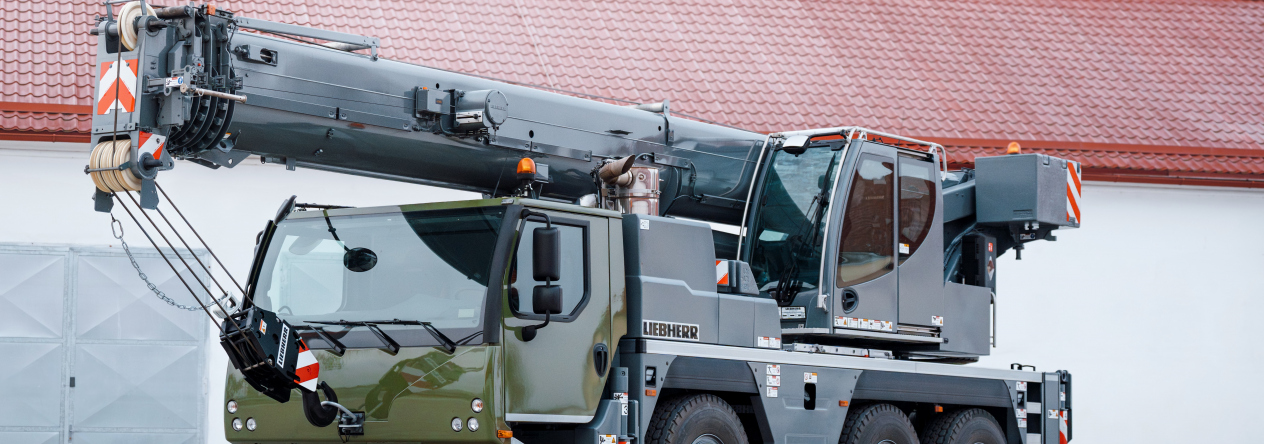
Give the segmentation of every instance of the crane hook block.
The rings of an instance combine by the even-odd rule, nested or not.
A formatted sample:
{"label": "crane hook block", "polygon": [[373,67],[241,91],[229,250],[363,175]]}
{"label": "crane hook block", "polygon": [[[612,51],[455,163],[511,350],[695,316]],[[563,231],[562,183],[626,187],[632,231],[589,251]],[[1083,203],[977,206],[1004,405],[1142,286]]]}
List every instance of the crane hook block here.
{"label": "crane hook block", "polygon": [[232,313],[221,325],[220,341],[234,367],[241,372],[244,378],[253,388],[281,403],[288,402],[293,387],[308,388],[299,384],[299,377],[296,372],[300,354],[308,350],[294,328],[271,312],[254,306]]}

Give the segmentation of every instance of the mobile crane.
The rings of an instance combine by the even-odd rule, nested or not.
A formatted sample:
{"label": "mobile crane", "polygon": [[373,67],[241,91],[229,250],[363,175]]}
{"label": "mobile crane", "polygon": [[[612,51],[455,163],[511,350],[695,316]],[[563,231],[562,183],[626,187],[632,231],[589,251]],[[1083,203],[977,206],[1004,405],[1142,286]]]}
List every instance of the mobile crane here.
{"label": "mobile crane", "polygon": [[[379,39],[236,16],[211,5],[156,7],[112,1],[94,26],[98,66],[89,172],[96,185],[96,210],[109,212],[122,194],[139,193],[138,207],[152,209],[159,203],[154,179],[180,159],[212,168],[233,168],[253,153],[264,162],[482,192],[483,200],[369,208],[300,205],[291,196],[259,235],[242,305],[221,323],[221,342],[230,358],[224,427],[231,442],[744,443],[1065,443],[1071,438],[1071,374],[962,366],[988,353],[995,337],[996,257],[1080,224],[1078,163],[1041,154],[978,157],[974,170],[948,171],[942,146],[856,126],[763,134],[672,116],[668,102],[624,106],[381,58]],[[706,221],[740,226],[737,236],[714,230]]]}

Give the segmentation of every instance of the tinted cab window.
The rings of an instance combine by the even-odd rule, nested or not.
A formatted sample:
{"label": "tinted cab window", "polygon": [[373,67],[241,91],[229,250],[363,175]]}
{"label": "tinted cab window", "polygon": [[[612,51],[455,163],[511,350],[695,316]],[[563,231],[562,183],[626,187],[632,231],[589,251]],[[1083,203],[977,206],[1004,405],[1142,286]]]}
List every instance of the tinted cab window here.
{"label": "tinted cab window", "polygon": [[841,243],[839,251],[836,283],[838,287],[852,286],[875,279],[893,270],[894,226],[895,203],[894,199],[895,181],[895,165],[891,159],[864,153],[860,159],[852,180],[841,231]]}

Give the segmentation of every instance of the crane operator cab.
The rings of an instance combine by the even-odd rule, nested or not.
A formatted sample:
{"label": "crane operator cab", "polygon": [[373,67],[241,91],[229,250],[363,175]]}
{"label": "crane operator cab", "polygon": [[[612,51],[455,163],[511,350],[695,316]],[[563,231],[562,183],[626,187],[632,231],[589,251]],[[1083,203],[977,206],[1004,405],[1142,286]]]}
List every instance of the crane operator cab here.
{"label": "crane operator cab", "polygon": [[[989,352],[995,287],[995,256],[1030,240],[1053,239],[1049,232],[1060,225],[1029,222],[1031,210],[997,211],[1014,217],[980,222],[974,213],[976,186],[983,188],[983,172],[989,172],[990,193],[1013,193],[1022,191],[997,182],[1032,183],[1030,175],[1021,171],[1028,163],[1027,158],[1048,156],[1028,155],[979,158],[979,169],[948,172],[939,145],[858,128],[836,128],[774,134],[759,161],[765,164],[753,188],[739,248],[740,258],[749,263],[761,296],[773,299],[779,304],[784,341],[881,348],[915,359],[974,359]],[[1034,191],[1036,206],[1048,206],[1046,195],[1062,195],[1065,190],[1050,186]],[[1029,202],[1019,199],[1010,205],[1024,206]],[[1063,225],[1079,226],[1068,218]]]}

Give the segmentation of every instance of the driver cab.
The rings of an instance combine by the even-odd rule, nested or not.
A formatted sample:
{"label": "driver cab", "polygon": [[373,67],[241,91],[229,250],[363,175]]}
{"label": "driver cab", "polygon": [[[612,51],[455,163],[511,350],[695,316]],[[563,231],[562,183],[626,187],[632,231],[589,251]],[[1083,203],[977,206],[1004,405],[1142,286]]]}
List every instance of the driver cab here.
{"label": "driver cab", "polygon": [[741,255],[751,266],[762,296],[777,300],[782,309],[781,319],[784,335],[819,335],[863,341],[896,339],[911,342],[936,342],[943,318],[943,238],[937,145],[856,128],[833,129],[776,134],[761,160],[768,165],[759,177],[748,213]]}

